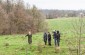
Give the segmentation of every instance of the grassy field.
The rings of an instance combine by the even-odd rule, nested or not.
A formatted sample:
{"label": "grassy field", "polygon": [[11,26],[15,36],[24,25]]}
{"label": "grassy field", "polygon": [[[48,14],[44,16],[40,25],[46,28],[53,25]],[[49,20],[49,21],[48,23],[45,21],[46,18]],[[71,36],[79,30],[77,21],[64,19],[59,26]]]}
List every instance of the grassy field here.
{"label": "grassy field", "polygon": [[47,20],[48,24],[49,31],[52,32],[54,30],[59,30],[61,34],[60,49],[59,50],[55,50],[58,52],[56,54],[55,51],[54,41],[52,37],[52,46],[47,46],[49,45],[45,46],[44,47],[43,38],[43,33],[41,32],[42,33],[37,33],[33,35],[33,42],[31,46],[29,46],[29,44],[27,42],[27,37],[24,36],[26,35],[1,35],[0,38],[0,55],[69,55],[69,50],[67,44],[67,40],[68,38],[72,39],[73,35],[72,30],[73,32],[73,28],[72,23],[76,23],[73,21],[78,20],[78,18],[62,18],[58,19],[49,19]]}

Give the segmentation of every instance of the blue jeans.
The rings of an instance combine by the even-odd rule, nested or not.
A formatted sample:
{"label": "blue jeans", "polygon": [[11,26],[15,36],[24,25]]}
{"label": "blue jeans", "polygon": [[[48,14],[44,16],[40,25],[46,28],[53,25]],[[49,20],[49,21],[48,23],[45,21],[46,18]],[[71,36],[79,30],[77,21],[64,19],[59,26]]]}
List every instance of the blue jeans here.
{"label": "blue jeans", "polygon": [[59,47],[59,41],[60,43],[59,39],[54,39],[55,46],[57,46],[58,45]]}
{"label": "blue jeans", "polygon": [[57,39],[54,39],[55,47],[57,44]]}
{"label": "blue jeans", "polygon": [[59,43],[60,41],[60,39],[57,39],[57,42],[58,46],[61,44]]}

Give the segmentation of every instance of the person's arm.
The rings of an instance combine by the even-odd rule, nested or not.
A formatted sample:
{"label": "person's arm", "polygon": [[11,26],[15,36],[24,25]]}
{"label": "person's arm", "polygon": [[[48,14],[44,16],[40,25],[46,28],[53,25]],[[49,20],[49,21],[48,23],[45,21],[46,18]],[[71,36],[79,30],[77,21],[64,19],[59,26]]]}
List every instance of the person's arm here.
{"label": "person's arm", "polygon": [[31,36],[32,38],[32,33]]}
{"label": "person's arm", "polygon": [[25,37],[27,37],[29,35],[27,34]]}

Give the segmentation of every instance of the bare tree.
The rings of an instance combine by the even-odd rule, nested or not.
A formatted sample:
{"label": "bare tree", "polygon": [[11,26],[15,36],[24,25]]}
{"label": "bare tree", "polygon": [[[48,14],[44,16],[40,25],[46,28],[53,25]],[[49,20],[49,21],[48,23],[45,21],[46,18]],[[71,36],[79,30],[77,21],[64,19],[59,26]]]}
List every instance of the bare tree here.
{"label": "bare tree", "polygon": [[43,21],[45,24],[44,20],[45,22],[45,16],[35,7],[37,6],[33,6],[33,8],[31,10],[31,14],[33,18],[32,19],[33,23],[32,26],[33,28],[31,29],[35,29],[33,30],[38,32],[41,31],[43,26]]}
{"label": "bare tree", "polygon": [[[1,9],[0,7],[1,11],[1,15],[3,16],[0,16],[2,22],[0,23],[3,24],[3,23],[4,22],[4,24],[8,23],[7,24],[7,26],[6,24],[5,26],[9,27],[6,29],[10,32],[7,33],[12,34],[16,34],[20,33],[24,34],[22,33],[27,33],[30,29],[34,32],[38,32],[42,30],[43,28],[41,27],[44,27],[43,24],[45,20],[43,19],[45,18],[43,14],[35,7],[37,6],[33,6],[33,8],[27,8],[26,10],[25,4],[24,6],[23,0],[4,0],[0,5]],[[3,27],[4,25],[2,25]],[[5,31],[7,30],[3,30]],[[4,33],[6,32],[2,32]],[[3,0],[0,0],[1,1]],[[5,15],[2,15],[3,14]],[[7,21],[5,22],[4,21]]]}
{"label": "bare tree", "polygon": [[[7,21],[8,17],[8,16],[1,6],[0,7],[0,34],[2,34],[6,33],[6,32],[8,28],[8,19]],[[5,32],[5,30],[6,30],[6,31]]]}
{"label": "bare tree", "polygon": [[[69,50],[71,55],[75,55],[76,54],[77,55],[81,55],[85,54],[84,50],[82,49],[85,49],[85,47],[82,47],[85,45],[82,45],[82,42],[85,42],[81,39],[85,38],[83,37],[85,32],[84,30],[85,28],[84,24],[85,26],[85,20],[82,12],[81,14],[80,12],[79,19],[80,20],[76,19],[75,20],[72,24],[74,31],[73,29],[73,34],[74,38],[73,36],[71,40],[71,38],[69,39],[68,40],[68,44]],[[74,52],[75,50],[75,54],[72,53],[74,53]],[[83,53],[84,54],[82,54],[82,53]]]}

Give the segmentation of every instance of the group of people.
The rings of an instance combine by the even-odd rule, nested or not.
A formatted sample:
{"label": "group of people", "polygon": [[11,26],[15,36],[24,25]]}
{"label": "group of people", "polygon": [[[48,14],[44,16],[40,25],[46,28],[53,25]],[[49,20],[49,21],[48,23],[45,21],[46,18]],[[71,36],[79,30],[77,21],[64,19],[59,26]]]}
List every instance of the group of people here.
{"label": "group of people", "polygon": [[45,31],[43,38],[45,45],[47,45],[47,41],[48,39],[48,43],[51,47],[51,36],[50,32],[46,33]]}
{"label": "group of people", "polygon": [[[60,41],[60,35],[59,31],[55,31],[57,30],[53,31],[53,37],[55,45],[55,46],[59,46],[60,44],[59,45]],[[51,38],[52,34],[51,36],[50,32],[44,32],[44,33],[43,39],[45,44],[46,46],[48,41],[48,45],[51,46]],[[27,36],[28,38],[28,43],[31,44],[32,42],[32,34],[29,30],[29,32],[25,37]]]}
{"label": "group of people", "polygon": [[[55,45],[55,46],[59,46],[60,44],[60,35],[59,31],[55,31],[57,30],[53,31],[53,37]],[[51,36],[50,32],[47,33],[45,32],[43,37],[45,45],[47,44],[47,40],[48,41],[48,45],[52,46],[51,45]]]}

